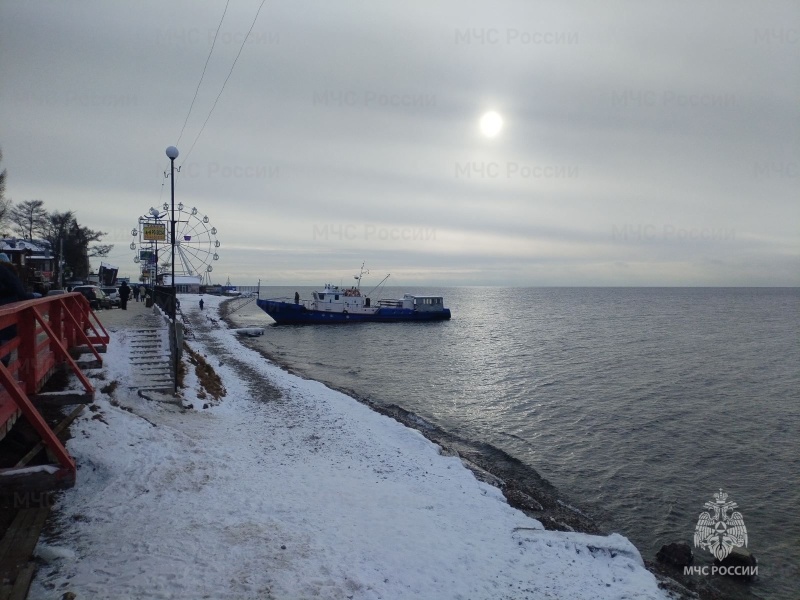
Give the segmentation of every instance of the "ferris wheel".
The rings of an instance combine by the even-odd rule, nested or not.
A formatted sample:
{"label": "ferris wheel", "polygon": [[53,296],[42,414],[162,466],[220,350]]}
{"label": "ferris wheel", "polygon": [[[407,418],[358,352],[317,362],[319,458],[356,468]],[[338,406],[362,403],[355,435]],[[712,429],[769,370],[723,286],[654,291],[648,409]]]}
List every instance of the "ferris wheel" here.
{"label": "ferris wheel", "polygon": [[[195,207],[187,208],[182,202],[175,207],[175,276],[189,276],[199,278],[201,283],[211,284],[212,262],[219,260],[218,250],[220,243],[216,237],[217,229],[211,225],[209,217],[203,214]],[[134,262],[141,265],[143,278],[155,282],[160,274],[172,272],[170,226],[171,217],[169,204],[164,203],[161,211],[152,207],[146,215],[139,217],[137,227],[130,231],[134,239],[130,245],[131,250],[135,251]]]}

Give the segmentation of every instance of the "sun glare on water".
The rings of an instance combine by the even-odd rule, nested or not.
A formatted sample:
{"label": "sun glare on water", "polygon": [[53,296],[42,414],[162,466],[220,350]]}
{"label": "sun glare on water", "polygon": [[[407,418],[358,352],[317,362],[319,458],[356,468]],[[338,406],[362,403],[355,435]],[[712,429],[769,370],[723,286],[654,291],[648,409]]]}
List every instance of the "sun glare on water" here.
{"label": "sun glare on water", "polygon": [[494,111],[488,111],[480,118],[480,129],[484,136],[492,138],[499,134],[503,126],[503,120],[500,114]]}

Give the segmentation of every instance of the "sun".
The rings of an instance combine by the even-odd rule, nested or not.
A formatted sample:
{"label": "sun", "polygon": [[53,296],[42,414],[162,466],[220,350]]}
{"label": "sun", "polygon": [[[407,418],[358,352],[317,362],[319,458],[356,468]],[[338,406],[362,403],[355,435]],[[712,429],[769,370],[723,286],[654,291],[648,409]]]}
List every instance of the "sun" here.
{"label": "sun", "polygon": [[503,126],[503,119],[501,115],[494,111],[484,113],[480,120],[480,129],[484,136],[491,138],[496,137],[500,132]]}

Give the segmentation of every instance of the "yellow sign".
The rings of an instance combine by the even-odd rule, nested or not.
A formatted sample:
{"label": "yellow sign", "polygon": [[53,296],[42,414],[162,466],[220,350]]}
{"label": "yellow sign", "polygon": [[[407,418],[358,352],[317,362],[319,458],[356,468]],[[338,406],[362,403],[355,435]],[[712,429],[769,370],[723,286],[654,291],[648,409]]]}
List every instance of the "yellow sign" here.
{"label": "yellow sign", "polygon": [[143,226],[143,236],[146,241],[166,241],[166,228],[165,224],[147,224]]}

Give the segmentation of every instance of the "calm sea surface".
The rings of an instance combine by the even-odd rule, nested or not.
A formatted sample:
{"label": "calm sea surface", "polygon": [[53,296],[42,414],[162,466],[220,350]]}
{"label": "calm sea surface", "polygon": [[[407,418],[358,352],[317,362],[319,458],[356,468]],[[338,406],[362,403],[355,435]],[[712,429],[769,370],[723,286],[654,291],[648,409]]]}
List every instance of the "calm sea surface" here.
{"label": "calm sea surface", "polygon": [[[742,588],[754,597],[795,599],[800,579],[800,289],[734,288],[386,288],[377,296],[401,297],[403,292],[443,295],[454,316],[450,322],[327,326],[270,326],[258,342],[265,350],[309,377],[342,387],[379,402],[398,405],[465,437],[491,443],[532,466],[606,529],[622,532],[640,548],[644,557],[653,559],[662,544],[678,540],[691,541],[702,506],[722,487],[739,506],[749,534],[749,549],[759,557],[759,581]],[[243,325],[267,325],[272,320],[252,304],[234,316]],[[261,298],[293,296],[296,289],[307,299],[312,288],[262,288]],[[695,551],[701,563],[710,564],[707,551]]]}

